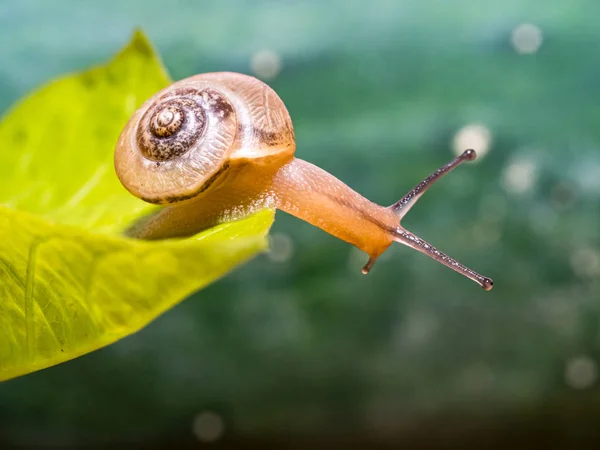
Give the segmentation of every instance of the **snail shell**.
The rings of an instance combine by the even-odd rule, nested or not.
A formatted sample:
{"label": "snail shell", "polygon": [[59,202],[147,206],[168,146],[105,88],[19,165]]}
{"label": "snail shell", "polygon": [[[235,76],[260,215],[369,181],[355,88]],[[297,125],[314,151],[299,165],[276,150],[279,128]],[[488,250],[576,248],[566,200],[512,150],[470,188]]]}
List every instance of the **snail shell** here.
{"label": "snail shell", "polygon": [[115,168],[120,180],[128,191],[147,202],[157,204],[166,204],[186,201],[217,187],[222,183],[230,169],[244,163],[271,164],[291,158],[295,150],[294,132],[290,116],[283,102],[271,88],[257,79],[241,74],[223,72],[202,74],[179,81],[160,91],[143,104],[131,118],[120,135],[115,152]]}

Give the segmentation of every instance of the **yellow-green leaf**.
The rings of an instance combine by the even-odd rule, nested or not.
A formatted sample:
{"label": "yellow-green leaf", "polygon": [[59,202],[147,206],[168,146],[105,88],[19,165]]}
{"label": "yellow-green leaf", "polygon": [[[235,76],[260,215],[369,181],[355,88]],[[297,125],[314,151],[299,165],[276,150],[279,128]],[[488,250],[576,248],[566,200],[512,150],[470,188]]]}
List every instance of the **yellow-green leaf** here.
{"label": "yellow-green leaf", "polygon": [[145,36],[136,31],[130,43],[107,64],[52,81],[18,103],[0,123],[0,181],[0,203],[9,207],[42,215],[51,220],[107,232],[114,232],[152,208],[127,194],[116,178],[113,169],[113,153],[115,142],[126,121],[143,101],[170,83],[169,77]]}
{"label": "yellow-green leaf", "polygon": [[189,239],[145,242],[120,236],[122,229],[154,208],[131,196],[120,184],[113,170],[113,153],[118,134],[129,117],[144,100],[169,83],[168,77],[153,49],[141,32],[136,32],[129,44],[108,64],[53,81],[18,103],[0,123],[0,303],[0,381],[56,364],[89,352],[134,332],[191,293],[213,281],[266,247],[266,235],[273,220],[273,211],[265,211],[245,220],[221,225]]}

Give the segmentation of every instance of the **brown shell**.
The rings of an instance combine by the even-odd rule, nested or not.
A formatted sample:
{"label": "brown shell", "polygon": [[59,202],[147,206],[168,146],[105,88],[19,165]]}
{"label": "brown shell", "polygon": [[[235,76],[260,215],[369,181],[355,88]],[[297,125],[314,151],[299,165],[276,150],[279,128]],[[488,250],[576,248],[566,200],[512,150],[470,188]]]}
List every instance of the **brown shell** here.
{"label": "brown shell", "polygon": [[131,118],[120,135],[115,151],[115,170],[123,185],[133,194],[150,203],[166,204],[184,201],[195,197],[217,185],[232,164],[243,161],[249,161],[261,164],[279,164],[293,155],[295,148],[294,133],[290,117],[282,101],[270,87],[255,78],[240,74],[223,72],[197,75],[180,81],[157,93],[142,105]]}

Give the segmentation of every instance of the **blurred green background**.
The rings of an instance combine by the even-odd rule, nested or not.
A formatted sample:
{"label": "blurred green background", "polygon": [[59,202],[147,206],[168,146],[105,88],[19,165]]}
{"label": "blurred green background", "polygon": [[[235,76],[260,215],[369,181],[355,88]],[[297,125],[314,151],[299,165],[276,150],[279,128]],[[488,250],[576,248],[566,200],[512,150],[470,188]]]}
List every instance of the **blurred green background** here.
{"label": "blurred green background", "polygon": [[44,0],[0,1],[0,110],[50,78],[101,63],[125,44],[136,25],[147,31],[174,79],[211,71],[237,71],[261,77],[280,94],[294,119],[299,156],[326,169],[375,202],[389,205],[456,152],[473,146],[483,157],[453,173],[427,193],[402,224],[465,264],[496,280],[490,293],[422,255],[396,244],[366,277],[359,272],[367,257],[348,245],[298,220],[279,212],[272,233],[273,249],[170,311],[137,334],[93,354],[0,385],[0,448],[33,448],[43,444],[63,448],[250,448],[504,448],[521,444],[526,448],[600,448],[600,393],[598,382],[600,339],[600,6],[596,0],[504,0],[270,1],[264,0],[51,2]]}

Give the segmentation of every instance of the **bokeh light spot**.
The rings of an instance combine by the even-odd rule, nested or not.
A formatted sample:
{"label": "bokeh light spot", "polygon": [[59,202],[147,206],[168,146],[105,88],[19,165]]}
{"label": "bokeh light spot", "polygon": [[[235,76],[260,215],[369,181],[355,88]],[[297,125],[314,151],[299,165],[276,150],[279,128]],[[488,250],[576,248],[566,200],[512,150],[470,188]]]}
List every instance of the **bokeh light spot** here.
{"label": "bokeh light spot", "polygon": [[542,44],[543,38],[542,31],[538,26],[528,23],[524,23],[517,26],[513,31],[511,37],[511,42],[515,50],[516,51],[521,54],[531,54],[537,52]]}
{"label": "bokeh light spot", "polygon": [[193,427],[192,429],[195,436],[202,442],[213,442],[221,438],[225,430],[225,426],[221,417],[216,413],[209,411],[205,411],[195,417],[193,423]]}
{"label": "bokeh light spot", "polygon": [[600,276],[600,253],[594,249],[587,247],[576,250],[571,256],[570,262],[573,272],[578,276],[582,278],[588,278]]}
{"label": "bokeh light spot", "polygon": [[270,80],[275,78],[281,72],[282,66],[282,61],[279,54],[271,50],[261,50],[252,56],[250,64],[251,71],[258,77],[265,80]]}
{"label": "bokeh light spot", "polygon": [[578,389],[585,389],[591,387],[596,382],[598,374],[597,371],[597,365],[594,360],[586,356],[578,356],[567,361],[565,372],[565,378],[567,383],[571,388]]}
{"label": "bokeh light spot", "polygon": [[482,124],[472,123],[465,126],[458,130],[453,139],[453,143],[452,145],[454,154],[458,156],[468,149],[474,149],[477,153],[477,158],[475,161],[481,160],[488,152],[490,148],[492,140],[492,134],[488,127]]}
{"label": "bokeh light spot", "polygon": [[294,244],[291,238],[287,234],[281,233],[273,233],[270,237],[270,250],[267,256],[274,262],[279,262],[279,263],[287,261],[293,256],[294,250]]}
{"label": "bokeh light spot", "polygon": [[532,189],[536,181],[537,172],[535,163],[530,160],[523,159],[523,160],[513,162],[507,166],[503,174],[503,185],[507,192],[515,194],[524,194]]}

